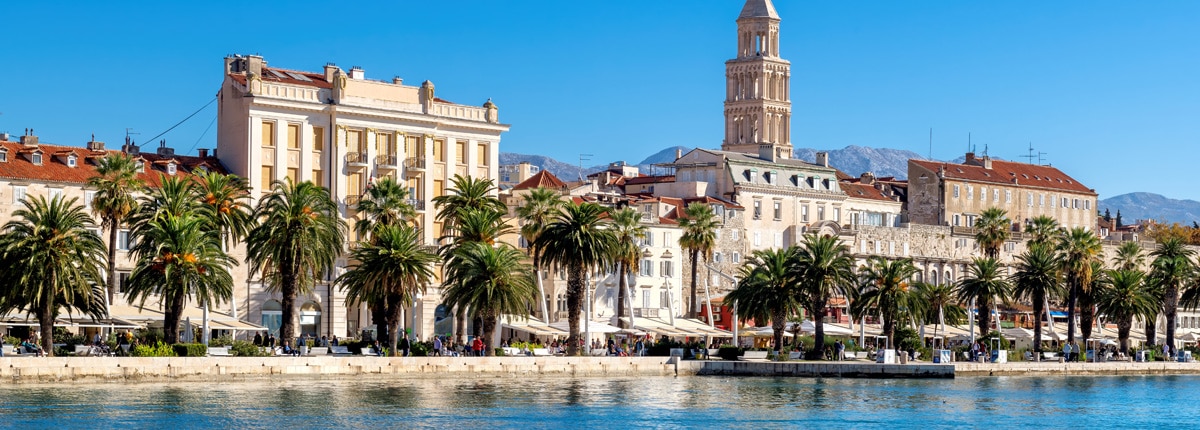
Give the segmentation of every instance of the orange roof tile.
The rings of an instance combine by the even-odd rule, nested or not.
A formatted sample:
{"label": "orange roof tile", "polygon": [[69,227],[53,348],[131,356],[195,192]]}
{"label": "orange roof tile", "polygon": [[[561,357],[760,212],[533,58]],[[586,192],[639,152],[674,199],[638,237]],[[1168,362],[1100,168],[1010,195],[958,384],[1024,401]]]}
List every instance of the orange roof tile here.
{"label": "orange roof tile", "polygon": [[996,160],[992,160],[992,169],[987,169],[982,166],[967,164],[958,164],[914,159],[909,161],[931,171],[936,172],[945,167],[945,178],[982,182],[1013,185],[1014,184],[1024,187],[1046,188],[1085,194],[1096,195],[1095,191],[1080,183],[1073,178],[1054,167]]}
{"label": "orange roof tile", "polygon": [[566,188],[566,184],[547,170],[542,170],[513,187],[513,190],[519,190],[539,188],[558,189]]}
{"label": "orange roof tile", "polygon": [[[24,148],[20,143],[0,141],[0,146],[11,154],[23,152],[31,152],[36,149],[44,153],[62,154],[72,151],[86,156],[73,168],[58,160],[48,157],[43,158],[41,165],[35,165],[26,157],[10,155],[6,162],[0,162],[0,178],[41,182],[67,183],[81,185],[95,174],[95,160],[106,155],[121,152],[113,150],[101,152],[88,150],[84,148],[42,144],[37,147]],[[176,173],[180,175],[189,175],[193,168],[202,167],[224,172],[218,160],[212,157],[204,158],[189,156],[162,156],[152,153],[142,153],[137,156],[147,163],[145,171],[139,175],[148,186],[160,186],[160,174],[166,174],[166,167],[157,167],[160,160],[175,159],[180,166]]]}
{"label": "orange roof tile", "polygon": [[876,188],[870,185],[858,183],[844,182],[840,184],[842,190],[848,197],[874,200],[891,201],[895,201]]}

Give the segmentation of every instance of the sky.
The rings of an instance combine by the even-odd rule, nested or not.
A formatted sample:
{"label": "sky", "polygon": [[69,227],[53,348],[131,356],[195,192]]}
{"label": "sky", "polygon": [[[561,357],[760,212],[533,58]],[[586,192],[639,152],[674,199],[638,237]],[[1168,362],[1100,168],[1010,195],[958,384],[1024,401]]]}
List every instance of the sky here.
{"label": "sky", "polygon": [[[588,153],[592,165],[621,160],[636,162],[668,146],[718,148],[723,134],[724,62],[736,54],[736,20],[743,0],[663,0],[463,1],[253,2],[0,2],[0,15],[7,24],[0,50],[6,63],[0,71],[0,130],[16,135],[31,127],[43,142],[81,146],[93,135],[117,148],[129,132],[145,148],[162,139],[181,153],[216,146],[216,94],[225,55],[260,54],[274,67],[318,71],[328,62],[364,68],[368,79],[402,78],[409,84],[433,80],[440,98],[475,106],[492,97],[511,131],[502,136],[501,151],[547,155],[569,163]],[[1005,1],[775,0],[781,23],[781,55],[792,63],[793,146],[835,150],[850,145],[907,149],[944,160],[962,156],[971,141],[977,151],[1018,162],[1031,146],[1048,162],[1096,190],[1104,198],[1139,190],[1200,201],[1200,189],[1184,179],[1200,139],[1200,1],[1137,2],[1097,0]],[[195,112],[192,117],[158,139],[154,138]]]}

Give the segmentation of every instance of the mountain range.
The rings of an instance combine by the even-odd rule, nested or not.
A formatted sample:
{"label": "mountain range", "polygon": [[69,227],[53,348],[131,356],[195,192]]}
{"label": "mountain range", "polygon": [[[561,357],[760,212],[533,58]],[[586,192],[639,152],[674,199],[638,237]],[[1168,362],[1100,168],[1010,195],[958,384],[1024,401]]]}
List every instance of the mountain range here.
{"label": "mountain range", "polygon": [[[852,176],[857,176],[865,172],[872,172],[878,177],[894,176],[898,179],[905,179],[907,175],[907,160],[912,159],[927,159],[912,151],[889,148],[876,148],[853,145],[841,149],[821,150],[810,148],[795,149],[795,158],[814,163],[816,151],[828,151],[830,165]],[[1200,201],[1172,199],[1158,194],[1142,192],[1136,192],[1111,197],[1099,201],[1097,206],[1101,214],[1107,208],[1113,216],[1120,210],[1123,222],[1130,223],[1142,219],[1162,220],[1190,225],[1195,221],[1200,221]],[[575,180],[588,174],[606,169],[608,164],[585,166],[581,169],[578,164],[565,163],[546,156],[500,152],[500,164],[515,164],[526,161],[552,173],[565,180]],[[662,149],[635,164],[643,174],[654,174],[654,164],[674,162],[676,149],[686,153],[690,148],[675,146]],[[961,157],[950,162],[963,162]]]}

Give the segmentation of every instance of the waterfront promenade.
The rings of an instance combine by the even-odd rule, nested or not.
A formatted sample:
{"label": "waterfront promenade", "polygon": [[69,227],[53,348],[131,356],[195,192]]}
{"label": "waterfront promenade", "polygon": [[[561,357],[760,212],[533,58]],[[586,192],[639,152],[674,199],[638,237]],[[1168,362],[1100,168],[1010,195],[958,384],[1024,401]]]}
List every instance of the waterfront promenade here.
{"label": "waterfront promenade", "polygon": [[1090,363],[1025,362],[998,364],[964,363],[942,364],[920,363],[882,365],[863,361],[825,362],[680,361],[667,357],[406,357],[318,356],[314,357],[192,357],[167,358],[103,357],[0,358],[0,380],[15,384],[75,382],[86,383],[191,381],[208,382],[302,378],[327,379],[458,378],[685,376],[763,376],[873,378],[940,378],[1006,376],[1149,375],[1200,374],[1200,364],[1165,362],[1136,363],[1124,362]]}

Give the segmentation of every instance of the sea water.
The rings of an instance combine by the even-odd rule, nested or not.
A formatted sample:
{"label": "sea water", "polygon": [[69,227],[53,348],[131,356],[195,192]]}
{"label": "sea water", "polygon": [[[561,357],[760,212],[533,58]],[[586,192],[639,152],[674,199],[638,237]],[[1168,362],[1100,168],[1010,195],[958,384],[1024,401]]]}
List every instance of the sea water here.
{"label": "sea water", "polygon": [[1060,377],[970,377],[940,380],[711,377],[488,378],[331,380],[301,379],[266,382],[167,383],[50,385],[9,385],[0,399],[0,427],[15,428],[437,428],[441,429],[540,428],[885,428],[1200,428],[1200,376]]}

